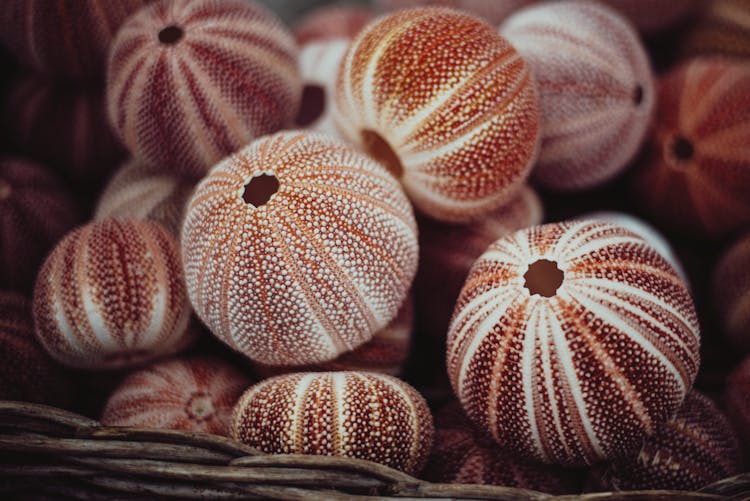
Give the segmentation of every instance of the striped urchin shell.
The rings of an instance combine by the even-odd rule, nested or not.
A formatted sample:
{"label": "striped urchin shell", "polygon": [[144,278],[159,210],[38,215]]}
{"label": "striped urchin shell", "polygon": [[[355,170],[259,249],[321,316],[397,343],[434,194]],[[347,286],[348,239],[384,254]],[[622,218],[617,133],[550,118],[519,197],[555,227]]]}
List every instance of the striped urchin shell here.
{"label": "striped urchin shell", "polygon": [[666,226],[690,235],[720,237],[750,224],[750,91],[750,65],[742,62],[718,59],[694,59],[683,64],[662,77],[659,90],[657,120],[651,138],[648,157],[637,173],[633,188],[637,199],[652,218]]}
{"label": "striped urchin shell", "polygon": [[408,292],[417,267],[418,251],[416,225],[410,204],[395,179],[383,167],[352,148],[327,136],[303,132],[286,132],[262,138],[221,162],[197,187],[188,208],[182,235],[182,253],[189,295],[197,314],[216,336],[254,361],[274,365],[302,365],[326,362],[365,343],[395,317]]}
{"label": "striped urchin shell", "polygon": [[725,332],[732,342],[746,353],[750,353],[750,232],[728,249],[720,259],[714,270],[712,280],[712,290],[714,303]]}
{"label": "striped urchin shell", "polygon": [[750,395],[750,357],[747,357],[739,366],[734,369],[727,379],[724,399],[727,415],[735,430],[739,435],[743,442],[745,452],[750,450],[750,398],[747,397]]}
{"label": "striped urchin shell", "polygon": [[46,254],[63,235],[75,225],[78,219],[77,209],[72,197],[59,179],[42,166],[33,162],[16,158],[1,158],[0,163],[0,288],[30,292],[38,269]]}
{"label": "striped urchin shell", "polygon": [[697,10],[698,6],[706,2],[698,0],[600,0],[619,11],[624,15],[641,31],[645,33],[654,33],[670,27],[685,19]]}
{"label": "striped urchin shell", "polygon": [[679,406],[694,381],[699,365],[699,327],[693,302],[683,281],[667,261],[641,238],[626,229],[611,224],[582,221],[543,225],[518,232],[494,242],[473,266],[457,304],[448,334],[447,368],[453,388],[473,422],[510,450],[547,462],[574,465],[625,456],[638,448],[643,437],[668,418]]}
{"label": "striped urchin shell", "polygon": [[666,422],[659,426],[654,434],[646,438],[638,454],[630,458],[619,460],[605,467],[600,480],[603,488],[607,490],[643,490],[654,489],[677,490],[697,490],[713,482],[738,474],[742,471],[738,441],[727,419],[711,400],[694,390],[688,395],[677,413]]}
{"label": "striped urchin shell", "polygon": [[329,40],[310,42],[301,48],[299,57],[300,71],[304,84],[302,102],[295,123],[298,127],[329,134],[337,137],[341,136],[334,122],[333,115],[333,103],[336,86],[336,75],[350,42],[345,39],[333,39]]}
{"label": "striped urchin shell", "polygon": [[304,45],[310,42],[341,38],[350,39],[357,35],[362,28],[375,16],[371,8],[361,5],[345,5],[329,5],[317,8],[306,15],[294,26],[293,31],[298,44]]}
{"label": "striped urchin shell", "polygon": [[249,378],[226,362],[219,359],[201,357],[199,358],[173,359],[159,363],[129,375],[111,395],[104,409],[101,421],[105,426],[125,426],[183,430],[209,433],[226,436],[230,433],[232,410],[238,399],[251,383]]}
{"label": "striped urchin shell", "polygon": [[368,25],[352,43],[339,72],[336,94],[335,119],[342,133],[387,166],[401,181],[411,199],[418,208],[435,219],[457,222],[474,219],[503,205],[515,194],[529,173],[537,154],[539,139],[539,105],[529,69],[515,50],[489,25],[461,12],[442,8],[417,8],[397,12]]}
{"label": "striped urchin shell", "polygon": [[368,460],[413,474],[421,471],[431,448],[434,430],[431,414],[422,396],[411,386],[393,377],[381,374],[362,372],[328,372],[324,373],[298,373],[280,376],[266,380],[250,388],[242,395],[235,408],[232,421],[232,438],[270,453],[339,456]]}
{"label": "striped urchin shell", "polygon": [[497,24],[518,9],[535,2],[537,0],[376,0],[376,5],[389,10],[426,5],[451,7],[465,11],[482,17],[491,24]]}
{"label": "striped urchin shell", "polygon": [[39,344],[34,335],[30,303],[25,297],[12,292],[0,291],[0,400],[12,400],[29,401],[64,407],[69,406],[72,395],[71,381],[62,368],[54,362]]}
{"label": "striped urchin shell", "polygon": [[103,90],[96,88],[79,88],[71,86],[62,86],[28,73],[11,82],[3,107],[2,121],[10,142],[26,155],[58,168],[75,181],[96,183],[105,180],[125,155],[125,151],[115,136],[108,124]]}
{"label": "striped urchin shell", "polygon": [[37,337],[54,359],[73,367],[91,369],[111,369],[135,365],[157,357],[171,354],[183,348],[192,337],[186,335],[190,311],[182,275],[178,248],[173,236],[157,223],[110,219],[81,226],[67,235],[48,256],[37,278],[33,301],[33,312]]}
{"label": "striped urchin shell", "polygon": [[684,49],[688,55],[705,54],[715,54],[731,56],[750,57],[750,0],[713,0],[704,9],[698,21],[691,30],[686,38]]}
{"label": "striped urchin shell", "polygon": [[453,310],[457,299],[471,267],[478,257],[496,240],[510,233],[540,224],[543,218],[543,206],[537,194],[525,185],[511,202],[478,221],[466,225],[444,224],[424,218],[419,219],[420,256],[418,272],[414,284],[417,316],[421,329],[432,337],[438,339],[445,339]]}
{"label": "striped urchin shell", "polygon": [[193,190],[193,185],[172,174],[148,166],[134,159],[132,159],[123,165],[109,182],[100,196],[94,216],[95,220],[114,218],[154,221],[161,224],[171,232],[175,237],[179,236],[187,202]]}
{"label": "striped urchin shell", "polygon": [[0,12],[0,42],[22,63],[47,76],[100,81],[104,80],[104,69],[110,43],[125,18],[152,0],[119,0],[115,2],[108,0],[59,0],[52,2],[41,0],[4,0]]}
{"label": "striped urchin shell", "polygon": [[655,106],[655,88],[648,57],[636,31],[614,11],[604,6],[588,2],[566,1],[539,5],[517,12],[502,25],[501,31],[525,59],[534,75],[539,93],[542,119],[542,142],[539,159],[532,176],[541,186],[551,190],[570,191],[593,188],[613,178],[623,170],[638,152],[645,138]]}
{"label": "striped urchin shell", "polygon": [[424,478],[434,482],[447,483],[494,485],[530,489],[552,494],[571,494],[576,492],[573,472],[560,467],[530,462],[512,455],[498,446],[489,436],[475,428],[465,415],[459,403],[454,401],[446,406],[435,415],[435,427],[434,446],[423,474]]}
{"label": "striped urchin shell", "polygon": [[148,164],[171,170],[186,177],[201,178],[213,164],[258,136],[273,132],[291,123],[298,109],[302,88],[297,66],[297,51],[293,36],[274,15],[256,3],[243,0],[162,0],[141,10],[124,24],[113,43],[107,73],[107,95],[109,119],[115,130],[134,156]]}

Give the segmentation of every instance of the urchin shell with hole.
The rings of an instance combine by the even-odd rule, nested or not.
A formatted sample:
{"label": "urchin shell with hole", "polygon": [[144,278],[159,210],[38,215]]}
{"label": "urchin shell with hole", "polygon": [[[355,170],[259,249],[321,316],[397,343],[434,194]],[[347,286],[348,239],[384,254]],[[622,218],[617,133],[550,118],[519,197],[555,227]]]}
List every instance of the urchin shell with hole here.
{"label": "urchin shell with hole", "polygon": [[637,32],[616,12],[605,6],[587,2],[566,1],[543,4],[519,11],[504,22],[500,30],[524,58],[534,74],[539,94],[542,118],[542,142],[539,159],[532,176],[543,188],[559,191],[574,191],[594,188],[613,178],[623,170],[638,152],[645,138],[655,106],[655,88],[647,54]]}
{"label": "urchin shell with hole", "polygon": [[491,26],[470,15],[445,8],[414,8],[385,16],[367,26],[351,44],[339,71],[334,110],[336,123],[347,138],[384,164],[400,180],[415,206],[430,217],[443,221],[464,222],[484,215],[508,202],[517,192],[527,177],[536,158],[539,144],[539,104],[529,69],[515,49]]}
{"label": "urchin shell with hole", "polygon": [[583,221],[542,225],[512,234],[493,243],[472,268],[455,309],[448,336],[447,367],[454,390],[472,422],[489,433],[502,446],[530,458],[557,464],[582,465],[627,455],[638,449],[644,436],[651,433],[676,410],[691,387],[699,367],[699,326],[694,306],[686,286],[669,263],[644,240],[628,230],[612,224]]}
{"label": "urchin shell with hole", "polygon": [[330,136],[304,132],[285,132],[260,139],[219,163],[197,187],[188,208],[182,234],[182,253],[189,295],[197,314],[216,336],[254,361],[272,365],[302,365],[326,362],[367,342],[395,317],[408,292],[416,270],[418,254],[416,226],[411,206],[398,183],[380,164]]}
{"label": "urchin shell with hole", "polygon": [[232,422],[232,437],[244,443],[274,454],[303,454],[347,457],[373,461],[412,474],[418,473],[423,467],[432,446],[434,428],[431,413],[423,397],[411,386],[396,378],[381,374],[362,372],[330,372],[326,373],[304,372],[280,376],[266,380],[248,389],[239,400],[234,410]]}

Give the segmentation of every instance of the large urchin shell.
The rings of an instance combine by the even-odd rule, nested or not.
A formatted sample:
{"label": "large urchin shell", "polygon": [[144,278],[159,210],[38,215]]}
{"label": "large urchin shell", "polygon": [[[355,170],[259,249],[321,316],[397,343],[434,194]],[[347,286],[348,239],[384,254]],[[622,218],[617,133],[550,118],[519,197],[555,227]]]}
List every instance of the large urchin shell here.
{"label": "large urchin shell", "polygon": [[235,408],[232,423],[232,438],[270,453],[339,456],[369,460],[413,474],[422,470],[432,445],[434,428],[431,414],[422,396],[409,385],[393,377],[381,374],[361,372],[329,372],[325,373],[295,373],[266,380],[250,388],[240,399]]}
{"label": "large urchin shell", "polygon": [[750,450],[750,400],[747,395],[750,395],[750,357],[747,357],[741,364],[732,371],[727,380],[725,393],[724,397],[727,416],[743,442],[745,452]]}
{"label": "large urchin shell", "polygon": [[63,235],[75,225],[78,219],[77,211],[72,197],[59,179],[42,166],[33,162],[17,158],[0,158],[0,288],[31,292],[36,274],[46,254]]}
{"label": "large urchin shell", "polygon": [[714,270],[712,280],[712,292],[714,304],[725,332],[734,345],[742,349],[746,353],[750,352],[750,232],[732,245],[721,257]]}
{"label": "large urchin shell", "polygon": [[274,132],[291,123],[298,108],[302,87],[297,67],[297,51],[293,36],[274,15],[256,3],[242,0],[162,0],[141,10],[124,24],[113,43],[107,71],[108,114],[113,128],[134,156],[148,164],[171,170],[186,177],[200,178],[218,161],[260,135]]}
{"label": "large urchin shell", "polygon": [[432,218],[456,222],[475,219],[503,205],[516,193],[529,173],[537,154],[539,143],[539,103],[528,67],[510,44],[497,33],[496,29],[467,14],[445,8],[417,8],[400,11],[381,18],[366,27],[351,44],[340,69],[336,92],[335,121],[346,137],[383,163],[399,178],[415,206]]}
{"label": "large urchin shell", "polygon": [[702,11],[698,20],[691,29],[685,39],[683,50],[689,56],[714,54],[719,55],[743,57],[750,57],[750,4],[750,0],[712,0]]}
{"label": "large urchin shell", "polygon": [[[363,5],[329,5],[317,8],[306,15],[292,28],[298,44],[303,46],[311,42],[316,42],[334,39],[350,39],[357,35],[360,31],[375,15],[372,9]],[[335,81],[335,73],[330,78]]]}
{"label": "large urchin shell", "polygon": [[728,420],[711,400],[698,392],[694,391],[689,394],[676,414],[657,428],[654,434],[646,438],[638,454],[626,459],[616,461],[595,474],[604,490],[647,490],[654,489],[695,491],[711,483],[741,473],[742,463],[737,439]]}
{"label": "large urchin shell", "polygon": [[471,13],[481,17],[491,24],[496,25],[516,10],[535,2],[537,0],[376,0],[376,4],[387,10],[399,9],[408,7],[425,6],[429,5],[451,7]]}
{"label": "large urchin shell", "polygon": [[623,14],[641,31],[647,34],[654,33],[668,28],[684,20],[697,10],[700,4],[706,3],[699,0],[601,0]]}
{"label": "large urchin shell", "polygon": [[740,61],[718,58],[697,58],[682,64],[662,77],[659,90],[657,118],[650,142],[648,157],[636,174],[633,190],[637,199],[653,219],[670,228],[692,236],[709,237],[720,237],[750,224],[750,70],[750,65]]}
{"label": "large urchin shell", "polygon": [[542,120],[542,141],[539,159],[532,176],[541,186],[551,190],[570,191],[594,188],[613,178],[623,170],[638,152],[648,130],[655,105],[655,88],[647,54],[636,31],[616,13],[605,6],[589,2],[567,1],[543,4],[523,10],[510,17],[501,27],[501,32],[523,56],[534,75],[540,100]]}
{"label": "large urchin shell", "polygon": [[395,317],[408,292],[416,270],[418,255],[416,225],[410,204],[397,182],[382,166],[332,137],[304,132],[286,132],[262,138],[224,160],[198,185],[189,205],[182,234],[182,254],[190,299],[197,313],[212,332],[230,346],[255,361],[273,365],[302,365],[326,362],[365,343]]}
{"label": "large urchin shell", "polygon": [[226,436],[230,433],[232,410],[238,399],[252,382],[248,377],[223,360],[203,357],[198,358],[174,359],[159,363],[129,375],[111,395],[103,412],[101,422],[107,426],[123,426],[171,429],[209,433]]}
{"label": "large urchin shell", "polygon": [[91,369],[112,369],[134,365],[181,350],[190,339],[186,335],[190,311],[181,270],[179,251],[173,236],[158,223],[110,219],[81,226],[67,235],[48,256],[37,278],[33,301],[34,324],[37,336],[52,357],[69,366]]}
{"label": "large urchin shell", "polygon": [[562,464],[589,464],[605,459],[625,456],[638,448],[644,436],[651,433],[677,409],[693,383],[699,366],[699,327],[693,302],[683,281],[660,254],[634,233],[612,224],[581,221],[538,226],[497,240],[474,264],[455,309],[448,336],[447,366],[452,385],[469,417],[480,428],[490,433],[499,444],[530,458]]}

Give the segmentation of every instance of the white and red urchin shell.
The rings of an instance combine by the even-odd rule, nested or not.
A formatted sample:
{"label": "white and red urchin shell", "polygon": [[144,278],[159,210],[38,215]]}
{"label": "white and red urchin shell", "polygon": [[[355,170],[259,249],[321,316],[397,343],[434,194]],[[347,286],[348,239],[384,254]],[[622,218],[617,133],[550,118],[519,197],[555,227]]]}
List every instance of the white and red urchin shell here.
{"label": "white and red urchin shell", "polygon": [[311,42],[301,47],[299,58],[300,71],[304,84],[301,106],[295,121],[296,126],[332,135],[337,137],[341,136],[334,122],[333,113],[334,100],[336,85],[336,75],[349,45],[349,40],[341,38]]}
{"label": "white and red urchin shell", "polygon": [[186,335],[190,312],[180,262],[179,250],[173,236],[158,223],[110,219],[81,226],[67,235],[48,256],[37,278],[33,301],[34,322],[37,336],[52,357],[69,366],[88,369],[112,369],[134,365],[179,351],[193,338]]}
{"label": "white and red urchin shell", "polygon": [[120,168],[109,182],[101,194],[94,215],[94,220],[113,218],[154,221],[161,224],[178,238],[187,203],[193,190],[193,185],[174,175],[148,166],[132,158]]}
{"label": "white and red urchin shell", "polygon": [[412,208],[398,183],[380,164],[329,136],[303,132],[285,132],[260,139],[218,164],[197,187],[188,208],[182,234],[182,254],[189,295],[197,314],[216,336],[254,361],[272,365],[304,365],[326,362],[363,344],[395,317],[407,294],[416,271],[418,256],[417,230]]}
{"label": "white and red urchin shell", "polygon": [[424,399],[414,388],[396,378],[381,374],[362,372],[335,372],[309,373],[287,374],[266,380],[250,388],[242,395],[235,408],[232,421],[232,438],[270,453],[339,456],[368,460],[413,474],[422,470],[432,445],[434,432],[432,417]]}
{"label": "white and red urchin shell", "polygon": [[506,18],[516,10],[533,3],[538,0],[376,0],[376,5],[382,6],[381,8],[389,10],[420,6],[440,6],[451,7],[465,11],[479,16],[485,19],[488,23],[496,25]]}
{"label": "white and red urchin shell", "polygon": [[402,183],[415,206],[434,219],[453,222],[464,222],[486,214],[508,202],[516,193],[528,175],[536,158],[539,144],[539,104],[528,66],[508,42],[497,33],[495,28],[459,11],[441,8],[418,8],[398,11],[367,26],[352,43],[342,64],[337,83],[335,120],[343,134],[387,166]]}
{"label": "white and red urchin shell", "polygon": [[[374,18],[375,14],[370,7],[362,5],[346,4],[342,5],[329,5],[317,8],[308,13],[292,28],[298,44],[303,46],[311,42],[342,38],[350,39],[357,35],[362,28]],[[331,78],[335,80],[335,73]]]}
{"label": "white and red urchin shell", "polygon": [[542,120],[542,142],[539,159],[531,177],[542,187],[558,191],[575,191],[597,187],[619,174],[637,154],[647,134],[655,106],[655,88],[647,54],[636,32],[625,19],[608,7],[591,2],[565,1],[539,5],[517,12],[502,25],[501,32],[524,57],[534,76],[539,94]]}
{"label": "white and red urchin shell", "polygon": [[696,11],[699,6],[705,3],[699,0],[600,0],[618,10],[630,20],[638,29],[647,34],[654,33],[668,28],[687,18]]}
{"label": "white and red urchin shell", "polygon": [[0,400],[14,400],[35,402],[62,407],[69,406],[72,395],[72,386],[69,377],[59,365],[50,358],[35,338],[31,313],[30,302],[20,294],[0,290]]}
{"label": "white and red urchin shell", "polygon": [[740,473],[743,469],[738,440],[728,420],[711,400],[698,392],[694,391],[689,394],[676,414],[657,428],[654,434],[646,438],[638,454],[631,457],[617,461],[593,473],[604,490],[647,490],[654,489],[696,491],[709,484]]}
{"label": "white and red urchin shell", "polygon": [[229,436],[233,408],[240,396],[251,384],[251,379],[221,359],[200,357],[164,361],[129,375],[111,395],[103,411],[101,422],[107,426],[125,426],[183,430]]}
{"label": "white and red urchin shell", "polygon": [[746,353],[750,353],[750,232],[729,248],[719,260],[713,272],[712,283],[712,293],[715,307],[725,332],[734,345],[741,349]]}
{"label": "white and red urchin shell", "polygon": [[297,66],[297,49],[293,36],[275,16],[255,2],[240,0],[162,0],[139,11],[123,25],[112,45],[107,74],[107,97],[110,122],[121,139],[135,157],[148,164],[171,170],[185,177],[200,178],[219,160],[259,136],[274,132],[291,123],[298,110],[302,88]]}
{"label": "white and red urchin shell", "polygon": [[465,415],[459,403],[454,401],[446,406],[435,415],[435,436],[433,449],[422,476],[427,480],[442,483],[477,484],[525,488],[552,494],[572,494],[577,492],[576,485],[577,478],[572,471],[560,467],[526,461],[502,449],[486,434],[476,429]]}
{"label": "white and red urchin shell", "polygon": [[637,450],[644,436],[652,432],[678,408],[694,381],[699,366],[699,327],[693,302],[683,281],[667,261],[641,238],[626,229],[612,224],[582,221],[543,225],[518,232],[495,242],[473,266],[457,304],[448,335],[447,366],[452,385],[470,419],[507,449],[544,462],[579,465],[625,456]]}
{"label": "white and red urchin shell", "polygon": [[750,357],[746,357],[740,365],[733,370],[727,379],[724,400],[727,416],[738,434],[742,441],[746,452],[750,452],[750,400],[747,395],[750,395]]}
{"label": "white and red urchin shell", "polygon": [[511,202],[477,221],[466,225],[446,224],[423,218],[419,218],[420,257],[418,270],[414,285],[414,292],[416,304],[416,312],[420,329],[431,337],[437,339],[445,339],[455,304],[464,283],[474,262],[496,240],[510,233],[542,223],[543,217],[543,207],[541,201],[533,189],[525,185]]}
{"label": "white and red urchin shell", "polygon": [[27,160],[6,157],[0,159],[0,289],[10,289],[30,292],[38,269],[46,254],[62,236],[76,224],[78,216],[74,200],[60,180],[41,165]]}
{"label": "white and red urchin shell", "polygon": [[46,76],[99,81],[104,80],[104,70],[110,44],[121,23],[134,12],[153,0],[119,0],[115,2],[107,0],[58,0],[54,2],[27,0],[4,0],[0,9],[0,42],[23,64]]}
{"label": "white and red urchin shell", "polygon": [[708,237],[721,237],[750,224],[750,65],[742,61],[720,58],[700,58],[687,61],[662,77],[659,90],[657,118],[651,138],[647,157],[636,172],[633,188],[634,197],[654,220],[665,226],[691,236]]}

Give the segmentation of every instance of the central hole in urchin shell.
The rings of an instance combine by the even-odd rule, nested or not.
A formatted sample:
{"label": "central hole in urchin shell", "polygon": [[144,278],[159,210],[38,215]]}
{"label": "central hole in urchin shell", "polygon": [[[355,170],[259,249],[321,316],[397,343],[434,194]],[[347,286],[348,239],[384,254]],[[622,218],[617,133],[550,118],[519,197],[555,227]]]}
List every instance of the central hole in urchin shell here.
{"label": "central hole in urchin shell", "polygon": [[553,297],[563,282],[564,278],[564,272],[559,269],[556,262],[545,259],[540,259],[529,265],[528,269],[524,275],[525,283],[524,285],[532,296],[536,294],[546,297]]}
{"label": "central hole in urchin shell", "polygon": [[682,136],[676,136],[673,140],[671,147],[673,155],[679,161],[684,162],[688,161],[692,159],[694,155],[694,148],[692,144],[689,140]]}
{"label": "central hole in urchin shell", "polygon": [[172,45],[178,42],[184,35],[183,29],[176,25],[171,25],[166,27],[159,31],[158,36],[159,41],[163,44],[168,45]]}
{"label": "central hole in urchin shell", "polygon": [[243,200],[248,204],[252,205],[257,208],[265,205],[278,190],[280,186],[278,179],[272,174],[263,173],[250,179],[244,187],[243,196]]}
{"label": "central hole in urchin shell", "polygon": [[361,135],[362,141],[366,152],[377,161],[385,166],[388,171],[398,179],[401,179],[404,173],[403,166],[398,156],[391,146],[377,132],[370,130],[362,130]]}
{"label": "central hole in urchin shell", "polygon": [[0,201],[4,200],[10,197],[12,189],[11,190],[11,185],[6,181],[2,179],[0,179]]}
{"label": "central hole in urchin shell", "polygon": [[639,84],[634,88],[633,95],[633,101],[636,106],[640,105],[643,101],[644,96],[644,92],[643,87]]}
{"label": "central hole in urchin shell", "polygon": [[200,392],[192,394],[186,407],[186,412],[191,419],[202,421],[210,418],[214,414],[215,410],[210,396],[205,393]]}
{"label": "central hole in urchin shell", "polygon": [[324,88],[318,85],[314,85],[310,84],[305,86],[303,90],[302,100],[299,112],[295,121],[296,125],[302,127],[306,127],[317,121],[322,115],[325,109],[326,99],[326,94]]}

